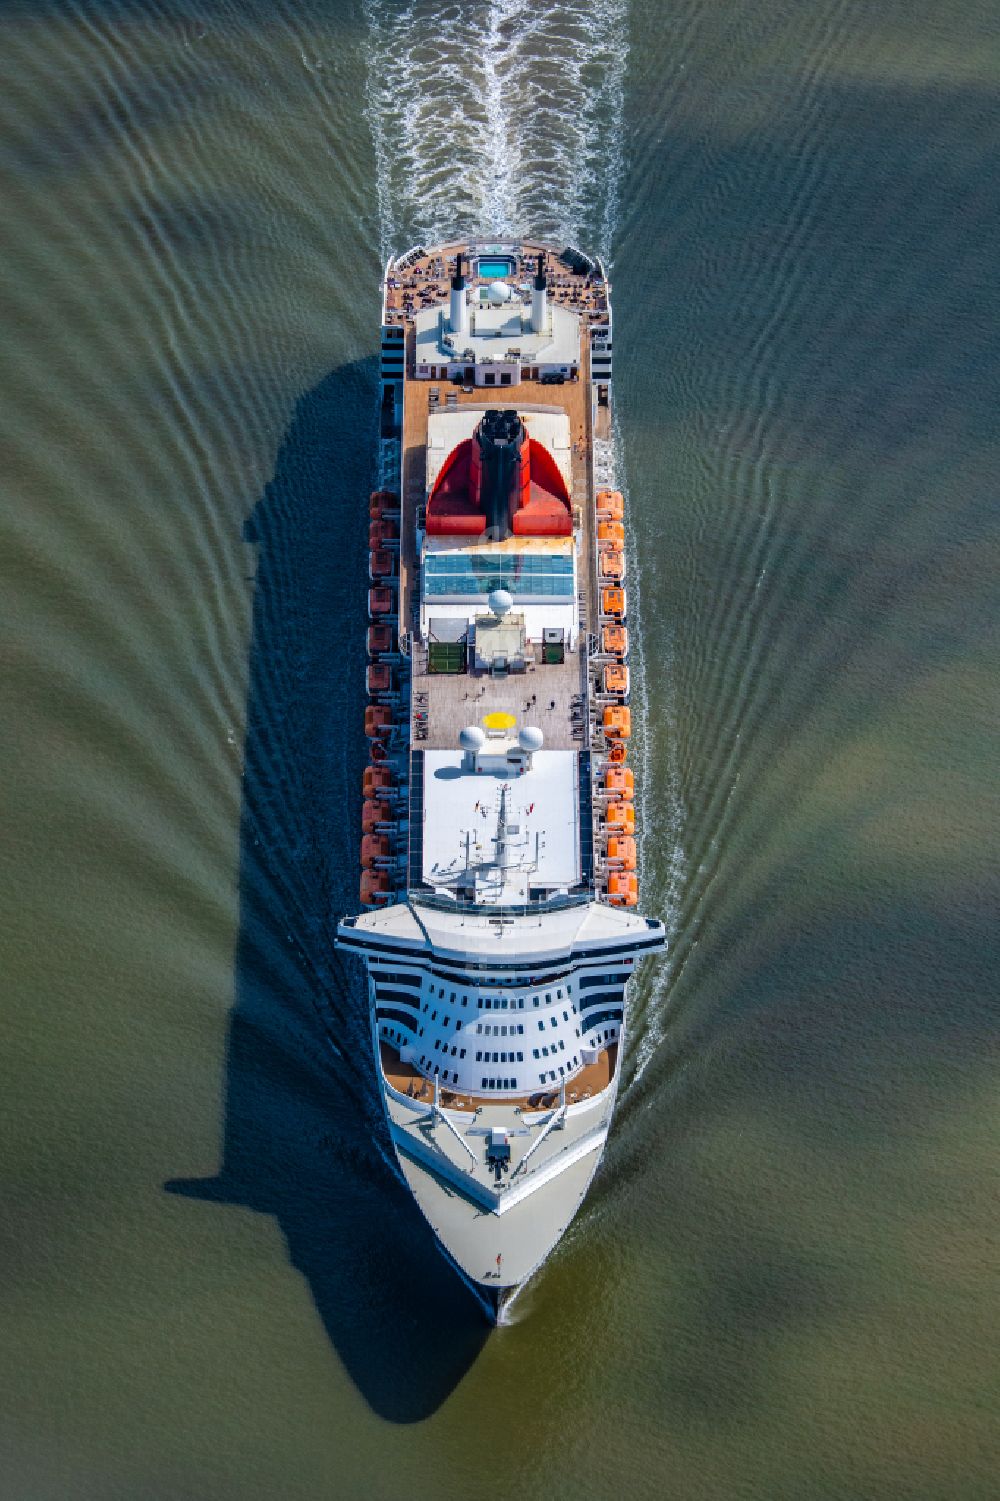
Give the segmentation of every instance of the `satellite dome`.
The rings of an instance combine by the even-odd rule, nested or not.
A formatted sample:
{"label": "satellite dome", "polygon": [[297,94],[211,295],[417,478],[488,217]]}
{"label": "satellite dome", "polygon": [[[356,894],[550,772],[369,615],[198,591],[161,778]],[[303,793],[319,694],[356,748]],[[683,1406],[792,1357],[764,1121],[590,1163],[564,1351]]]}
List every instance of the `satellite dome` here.
{"label": "satellite dome", "polygon": [[488,605],[495,616],[501,616],[510,611],[513,605],[513,597],[510,592],[502,588],[497,588],[488,595]]}
{"label": "satellite dome", "polygon": [[512,295],[512,288],[504,280],[496,280],[491,283],[488,289],[488,298],[491,304],[499,306],[509,301]]}
{"label": "satellite dome", "polygon": [[471,725],[461,729],[459,736],[459,744],[464,751],[473,752],[481,750],[486,741],[486,734],[479,726]]}
{"label": "satellite dome", "polygon": [[518,735],[518,744],[522,751],[530,754],[541,750],[544,742],[544,734],[539,726],[523,726]]}

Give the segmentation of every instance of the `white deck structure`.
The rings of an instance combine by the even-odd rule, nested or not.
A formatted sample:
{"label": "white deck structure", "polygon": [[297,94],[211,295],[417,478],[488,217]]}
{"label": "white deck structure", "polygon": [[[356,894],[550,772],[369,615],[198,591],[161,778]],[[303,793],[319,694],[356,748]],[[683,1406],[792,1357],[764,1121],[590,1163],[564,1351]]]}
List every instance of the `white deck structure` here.
{"label": "white deck structure", "polygon": [[[475,901],[524,905],[532,892],[567,892],[580,881],[581,865],[578,807],[578,757],[573,751],[540,751],[532,756],[530,766],[511,775],[510,755],[519,752],[517,740],[503,739],[488,742],[474,769],[468,766],[464,752],[428,751],[424,760],[424,800],[423,877],[438,894],[451,895],[464,885],[475,892]],[[503,835],[497,835],[503,812]]]}

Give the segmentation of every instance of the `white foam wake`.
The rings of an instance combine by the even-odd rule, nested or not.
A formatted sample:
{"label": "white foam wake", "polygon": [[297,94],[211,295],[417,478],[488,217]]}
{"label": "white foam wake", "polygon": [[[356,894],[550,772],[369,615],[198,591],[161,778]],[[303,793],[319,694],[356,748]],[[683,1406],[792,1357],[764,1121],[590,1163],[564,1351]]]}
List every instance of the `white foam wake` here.
{"label": "white foam wake", "polygon": [[379,224],[383,257],[421,239],[430,243],[461,234],[534,235],[577,242],[609,257],[616,225],[623,166],[623,109],[628,37],[626,0],[477,0],[461,5],[444,0],[409,0],[401,6],[382,0],[363,0],[368,29],[367,112],[375,146]]}

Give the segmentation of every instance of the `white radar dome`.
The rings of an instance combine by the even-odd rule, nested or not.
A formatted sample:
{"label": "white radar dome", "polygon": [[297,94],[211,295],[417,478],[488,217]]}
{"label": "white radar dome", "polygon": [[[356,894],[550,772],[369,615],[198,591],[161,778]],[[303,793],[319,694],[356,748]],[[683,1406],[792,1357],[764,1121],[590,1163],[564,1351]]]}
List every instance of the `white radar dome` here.
{"label": "white radar dome", "polygon": [[471,725],[461,729],[459,736],[459,744],[462,749],[469,752],[474,752],[482,749],[486,741],[486,734],[479,726]]}
{"label": "white radar dome", "polygon": [[512,289],[504,280],[498,280],[491,283],[488,290],[488,298],[491,303],[498,306],[506,303],[512,298]]}
{"label": "white radar dome", "polygon": [[533,753],[541,750],[544,742],[544,734],[540,727],[534,726],[523,726],[519,732],[518,737],[518,743],[521,750],[527,753]]}
{"label": "white radar dome", "polygon": [[488,595],[488,605],[495,616],[501,616],[510,611],[513,605],[513,597],[510,592],[502,588],[497,588]]}

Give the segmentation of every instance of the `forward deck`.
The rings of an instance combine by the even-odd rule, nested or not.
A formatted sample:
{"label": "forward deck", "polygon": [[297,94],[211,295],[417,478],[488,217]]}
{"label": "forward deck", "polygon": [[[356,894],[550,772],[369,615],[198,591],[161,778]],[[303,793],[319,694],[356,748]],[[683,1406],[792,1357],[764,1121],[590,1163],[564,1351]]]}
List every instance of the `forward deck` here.
{"label": "forward deck", "polygon": [[[401,1060],[399,1052],[386,1042],[380,1039],[379,1050],[382,1072],[388,1084],[399,1093],[418,1102],[430,1103],[434,1097],[433,1082],[408,1063]],[[616,1042],[601,1050],[596,1061],[581,1068],[567,1085],[566,1100],[569,1104],[595,1097],[607,1089],[615,1075],[618,1050]],[[520,1095],[503,1095],[503,1106],[526,1111],[537,1111],[550,1109],[560,1104],[561,1092],[554,1087]],[[498,1105],[496,1095],[484,1096],[452,1090],[440,1086],[439,1103],[443,1108],[470,1111]]]}

